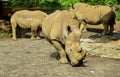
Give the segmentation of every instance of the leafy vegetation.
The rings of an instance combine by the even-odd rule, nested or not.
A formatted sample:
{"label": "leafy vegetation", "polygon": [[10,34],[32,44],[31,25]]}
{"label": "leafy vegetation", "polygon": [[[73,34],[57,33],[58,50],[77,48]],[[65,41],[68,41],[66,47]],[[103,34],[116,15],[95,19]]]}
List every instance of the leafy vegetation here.
{"label": "leafy vegetation", "polygon": [[70,5],[78,2],[82,2],[91,4],[95,5],[100,4],[104,5],[107,4],[118,4],[119,2],[119,0],[9,0],[9,4],[11,8],[20,7],[39,7],[41,9],[65,9],[69,8]]}
{"label": "leafy vegetation", "polygon": [[[9,7],[13,9],[14,8],[20,7],[25,8],[35,8],[43,10],[49,10],[64,9],[68,9],[69,7],[70,6],[75,3],[81,2],[90,4],[95,5],[102,4],[100,5],[113,4],[120,4],[120,1],[118,0],[9,0],[8,5],[9,3]],[[120,12],[117,12],[116,16],[117,17],[115,18],[120,20]]]}

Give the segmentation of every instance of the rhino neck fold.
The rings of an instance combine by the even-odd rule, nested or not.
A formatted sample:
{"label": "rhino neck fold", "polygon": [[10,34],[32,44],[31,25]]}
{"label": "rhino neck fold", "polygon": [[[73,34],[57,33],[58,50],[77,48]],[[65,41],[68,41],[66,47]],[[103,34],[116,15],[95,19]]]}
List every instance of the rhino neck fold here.
{"label": "rhino neck fold", "polygon": [[51,39],[51,41],[55,41],[59,42],[64,50],[65,50],[65,45],[63,41],[56,39]]}

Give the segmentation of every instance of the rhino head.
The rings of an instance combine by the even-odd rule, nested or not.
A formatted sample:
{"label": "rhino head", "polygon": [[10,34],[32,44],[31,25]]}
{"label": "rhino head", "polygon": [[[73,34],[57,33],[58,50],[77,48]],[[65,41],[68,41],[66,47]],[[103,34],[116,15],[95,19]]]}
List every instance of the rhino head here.
{"label": "rhino head", "polygon": [[80,44],[80,40],[81,32],[84,27],[81,25],[80,29],[78,28],[72,28],[68,35],[67,36],[65,42],[65,50],[66,52],[71,65],[74,66],[75,66],[82,63],[82,62],[85,57],[85,53],[82,49],[81,45]]}

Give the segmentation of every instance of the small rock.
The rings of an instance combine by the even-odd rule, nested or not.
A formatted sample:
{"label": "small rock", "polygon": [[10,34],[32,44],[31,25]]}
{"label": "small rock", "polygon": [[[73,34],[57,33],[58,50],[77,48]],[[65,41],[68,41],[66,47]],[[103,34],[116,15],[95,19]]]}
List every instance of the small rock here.
{"label": "small rock", "polygon": [[96,73],[93,71],[91,71],[91,73]]}

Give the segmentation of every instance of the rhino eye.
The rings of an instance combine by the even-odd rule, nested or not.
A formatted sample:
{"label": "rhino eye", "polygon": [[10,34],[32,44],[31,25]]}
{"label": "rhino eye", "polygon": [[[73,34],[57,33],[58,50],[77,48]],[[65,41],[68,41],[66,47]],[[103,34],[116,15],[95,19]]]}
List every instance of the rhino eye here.
{"label": "rhino eye", "polygon": [[73,49],[70,49],[70,53],[72,50]]}

